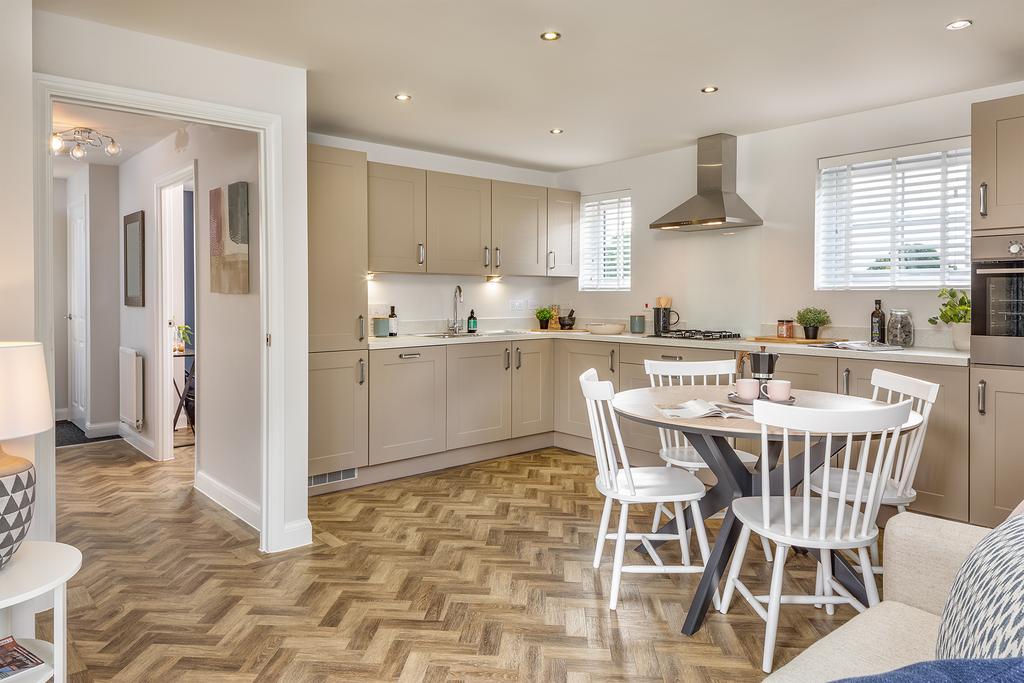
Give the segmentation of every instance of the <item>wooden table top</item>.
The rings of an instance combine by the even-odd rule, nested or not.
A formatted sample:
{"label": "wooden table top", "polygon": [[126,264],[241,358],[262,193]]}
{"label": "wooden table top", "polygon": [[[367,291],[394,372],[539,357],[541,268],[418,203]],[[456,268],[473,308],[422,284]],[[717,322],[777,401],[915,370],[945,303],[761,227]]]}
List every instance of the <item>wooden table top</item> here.
{"label": "wooden table top", "polygon": [[[687,432],[729,437],[761,437],[761,426],[752,419],[709,417],[686,419],[665,417],[655,406],[659,404],[675,404],[698,398],[711,402],[729,403],[727,396],[735,388],[727,385],[651,387],[628,390],[617,393],[613,401],[613,407],[619,415],[646,424]],[[792,394],[796,399],[795,406],[823,409],[854,409],[882,405],[882,403],[865,398],[834,393],[793,389]],[[910,420],[902,427],[904,432],[916,429],[923,420],[919,413],[911,412]],[[769,436],[782,437],[782,428],[769,428]],[[801,433],[790,438],[804,438]],[[749,410],[752,406],[738,406]]]}

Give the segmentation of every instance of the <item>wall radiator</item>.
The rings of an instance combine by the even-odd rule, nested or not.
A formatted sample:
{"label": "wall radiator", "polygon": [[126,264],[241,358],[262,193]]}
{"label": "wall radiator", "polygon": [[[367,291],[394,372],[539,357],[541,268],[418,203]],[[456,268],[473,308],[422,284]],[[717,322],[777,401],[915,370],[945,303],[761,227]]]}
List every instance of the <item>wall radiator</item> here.
{"label": "wall radiator", "polygon": [[119,416],[120,422],[127,424],[136,431],[141,432],[143,425],[143,358],[140,352],[134,349],[123,347],[119,348],[119,391],[120,397]]}

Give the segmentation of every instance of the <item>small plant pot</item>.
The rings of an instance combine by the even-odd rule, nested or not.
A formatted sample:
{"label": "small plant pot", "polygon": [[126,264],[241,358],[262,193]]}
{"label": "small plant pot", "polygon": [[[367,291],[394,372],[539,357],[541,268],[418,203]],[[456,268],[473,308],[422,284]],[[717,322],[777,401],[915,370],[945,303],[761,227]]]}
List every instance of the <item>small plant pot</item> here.
{"label": "small plant pot", "polygon": [[550,320],[538,320],[540,329],[544,330],[548,329]]}
{"label": "small plant pot", "polygon": [[971,335],[971,323],[952,323],[950,326],[952,330],[953,343],[954,349],[961,351],[967,351],[970,349]]}
{"label": "small plant pot", "polygon": [[804,334],[806,339],[818,339],[819,327],[817,326],[803,326]]}

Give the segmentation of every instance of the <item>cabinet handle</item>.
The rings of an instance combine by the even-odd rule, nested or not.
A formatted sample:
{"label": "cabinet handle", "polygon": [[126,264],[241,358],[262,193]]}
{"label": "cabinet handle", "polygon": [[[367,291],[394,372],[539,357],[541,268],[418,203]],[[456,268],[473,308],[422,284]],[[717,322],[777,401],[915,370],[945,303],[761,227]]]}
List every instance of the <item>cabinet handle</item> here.
{"label": "cabinet handle", "polygon": [[988,186],[987,182],[982,182],[979,187],[980,194],[979,209],[979,214],[983,217],[988,217]]}
{"label": "cabinet handle", "polygon": [[418,243],[418,257],[417,261],[418,265],[423,265],[425,262],[425,243]]}
{"label": "cabinet handle", "polygon": [[843,372],[842,392],[845,396],[850,394],[850,385],[851,371],[849,368],[845,368]]}
{"label": "cabinet handle", "polygon": [[610,352],[610,357],[609,368],[610,372],[615,373],[615,351],[613,348]]}
{"label": "cabinet handle", "polygon": [[421,353],[400,353],[399,356],[400,359],[416,359],[421,357]]}
{"label": "cabinet handle", "polygon": [[986,380],[983,379],[978,382],[978,403],[977,410],[980,415],[986,415],[986,404],[987,384]]}
{"label": "cabinet handle", "polygon": [[483,248],[484,252],[484,266],[489,268],[490,264],[490,249],[487,245]]}
{"label": "cabinet handle", "polygon": [[519,370],[522,366],[522,352],[521,347],[516,347],[516,369]]}
{"label": "cabinet handle", "polygon": [[500,247],[495,247],[495,267],[500,269],[501,265],[501,254]]}
{"label": "cabinet handle", "polygon": [[551,270],[555,268],[556,263],[555,252],[550,250],[548,253],[548,269]]}
{"label": "cabinet handle", "polygon": [[509,347],[506,347],[504,355],[505,359],[505,370],[509,370],[511,366],[511,351]]}
{"label": "cabinet handle", "polygon": [[684,360],[683,356],[661,355],[661,360],[676,361],[682,361]]}
{"label": "cabinet handle", "polygon": [[365,340],[366,334],[365,315],[358,315],[358,340],[361,341]]}
{"label": "cabinet handle", "polygon": [[366,380],[365,366],[365,362],[361,357],[358,361],[359,369],[359,377],[358,384],[360,385],[364,384]]}

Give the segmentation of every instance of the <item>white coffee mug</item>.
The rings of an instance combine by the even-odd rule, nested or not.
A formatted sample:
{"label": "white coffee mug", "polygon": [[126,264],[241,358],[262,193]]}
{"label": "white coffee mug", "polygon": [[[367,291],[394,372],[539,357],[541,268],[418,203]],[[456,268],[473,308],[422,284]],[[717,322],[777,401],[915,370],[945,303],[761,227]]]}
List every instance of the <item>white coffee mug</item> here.
{"label": "white coffee mug", "polygon": [[780,380],[774,379],[767,382],[762,389],[765,395],[769,400],[779,402],[788,401],[791,396],[791,382],[787,380]]}
{"label": "white coffee mug", "polygon": [[736,380],[735,384],[736,388],[736,393],[739,398],[744,400],[753,401],[759,397],[760,387],[759,381],[755,379],[741,379]]}

